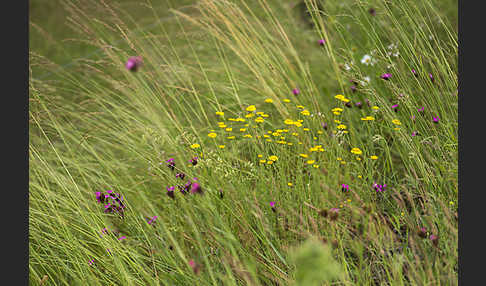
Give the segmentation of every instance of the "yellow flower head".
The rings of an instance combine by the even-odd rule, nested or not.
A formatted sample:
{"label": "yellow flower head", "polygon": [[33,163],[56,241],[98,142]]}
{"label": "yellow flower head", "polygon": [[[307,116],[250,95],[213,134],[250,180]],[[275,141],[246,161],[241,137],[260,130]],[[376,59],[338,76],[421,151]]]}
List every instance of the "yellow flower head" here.
{"label": "yellow flower head", "polygon": [[216,112],[216,115],[223,116],[224,116],[224,112]]}
{"label": "yellow flower head", "polygon": [[252,135],[250,134],[246,134],[242,137],[248,138],[252,138]]}
{"label": "yellow flower head", "polygon": [[283,99],[283,101],[287,103],[292,102],[288,99]]}
{"label": "yellow flower head", "polygon": [[193,143],[190,147],[190,148],[195,149],[200,148],[200,145],[196,143],[194,145]]}
{"label": "yellow flower head", "polygon": [[255,105],[251,105],[247,107],[246,110],[246,111],[251,112],[255,111],[256,109]]}
{"label": "yellow flower head", "polygon": [[363,121],[372,121],[376,119],[372,116],[367,116],[360,119]]}
{"label": "yellow flower head", "polygon": [[308,159],[307,164],[314,164],[315,162],[315,160],[309,160]]}
{"label": "yellow flower head", "polygon": [[288,186],[292,186],[293,185],[290,181],[288,184],[287,182]]}
{"label": "yellow flower head", "polygon": [[342,124],[341,124],[337,126],[338,129],[343,130],[347,128],[346,125]]}
{"label": "yellow flower head", "polygon": [[286,119],[284,122],[284,124],[289,125],[290,125],[294,124],[294,121],[290,119]]}
{"label": "yellow flower head", "polygon": [[393,119],[392,122],[393,123],[397,125],[401,125],[401,124],[400,120],[396,119]]}
{"label": "yellow flower head", "polygon": [[273,100],[269,98],[264,100],[266,101],[264,102],[268,103],[272,103],[273,101]]}
{"label": "yellow flower head", "polygon": [[209,132],[208,137],[213,138],[214,138],[218,135],[215,133],[210,133]]}
{"label": "yellow flower head", "polygon": [[274,155],[271,156],[270,155],[268,159],[273,161],[277,161],[278,159],[278,157]]}
{"label": "yellow flower head", "polygon": [[242,132],[246,131],[246,128],[240,128],[239,131]]}
{"label": "yellow flower head", "polygon": [[245,115],[246,118],[250,118],[256,115],[252,114],[254,113],[250,113]]}
{"label": "yellow flower head", "polygon": [[260,123],[264,122],[264,119],[261,117],[259,117],[255,119],[255,122]]}
{"label": "yellow flower head", "polygon": [[370,158],[370,159],[375,160],[379,159],[378,158],[376,155],[372,155]]}
{"label": "yellow flower head", "polygon": [[232,129],[233,128],[229,127],[224,130],[228,131],[232,131]]}
{"label": "yellow flower head", "polygon": [[306,154],[299,154],[301,157],[306,158],[309,156]]}
{"label": "yellow flower head", "polygon": [[304,110],[300,113],[305,116],[309,116],[310,114],[311,113],[307,110]]}
{"label": "yellow flower head", "polygon": [[362,154],[362,151],[358,148],[354,147],[356,148],[352,148],[351,151],[351,153],[358,155]]}
{"label": "yellow flower head", "polygon": [[227,139],[231,139],[229,140],[235,139],[235,136],[228,136]]}
{"label": "yellow flower head", "polygon": [[225,147],[225,145],[218,145],[219,148],[224,149]]}

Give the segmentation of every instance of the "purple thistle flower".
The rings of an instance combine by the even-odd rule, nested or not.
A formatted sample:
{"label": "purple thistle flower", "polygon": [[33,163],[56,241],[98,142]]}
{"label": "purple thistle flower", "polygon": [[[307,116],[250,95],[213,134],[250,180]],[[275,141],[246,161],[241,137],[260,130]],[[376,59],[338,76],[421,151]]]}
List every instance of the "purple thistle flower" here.
{"label": "purple thistle flower", "polygon": [[171,186],[167,187],[167,194],[170,198],[174,199],[175,198],[174,193],[175,186],[174,188],[174,186]]}
{"label": "purple thistle flower", "polygon": [[326,124],[328,123],[321,123],[322,128],[326,130],[327,130],[328,125]]}
{"label": "purple thistle flower", "polygon": [[200,185],[196,182],[194,183],[192,183],[191,188],[191,193],[194,193],[192,194],[197,193],[202,194],[202,189]]}
{"label": "purple thistle flower", "polygon": [[412,137],[419,135],[418,134],[418,132],[417,131],[413,131],[412,133]]}
{"label": "purple thistle flower", "polygon": [[125,66],[127,70],[134,72],[138,70],[138,69],[142,64],[142,59],[140,56],[136,56],[134,57],[130,57],[127,61],[127,62]]}
{"label": "purple thistle flower", "polygon": [[432,241],[433,245],[437,247],[438,245],[438,241],[439,237],[436,235],[432,235],[434,234],[430,235],[429,239]]}
{"label": "purple thistle flower", "polygon": [[400,105],[396,104],[394,106],[393,104],[391,108],[396,112],[398,112],[398,106]]}
{"label": "purple thistle flower", "polygon": [[191,259],[188,263],[189,265],[193,270],[193,271],[196,275],[198,274],[200,270],[200,266],[194,262],[195,261]]}
{"label": "purple thistle flower", "polygon": [[271,207],[273,212],[276,212],[275,203],[274,201],[271,201],[270,204]]}
{"label": "purple thistle flower", "polygon": [[223,198],[224,194],[222,189],[219,190],[219,195],[221,199]]}
{"label": "purple thistle flower", "polygon": [[385,73],[380,76],[380,77],[385,80],[389,80],[391,78],[392,74],[390,73]]}
{"label": "purple thistle flower", "polygon": [[412,72],[415,77],[418,77],[418,74],[415,69],[412,69]]}
{"label": "purple thistle flower", "polygon": [[376,10],[374,8],[370,8],[368,11],[371,16],[375,16],[376,14]]}
{"label": "purple thistle flower", "polygon": [[429,77],[432,83],[436,82],[435,81],[435,80],[432,74],[430,73],[429,72]]}
{"label": "purple thistle flower", "polygon": [[300,92],[301,91],[297,88],[294,88],[292,91],[292,92],[294,95],[298,95]]}
{"label": "purple thistle flower", "polygon": [[354,85],[353,85],[350,87],[353,93],[355,93],[357,91],[357,87]]}
{"label": "purple thistle flower", "polygon": [[373,189],[374,188],[376,192],[384,192],[386,187],[386,184],[382,185],[381,185],[374,183],[373,185]]}
{"label": "purple thistle flower", "polygon": [[438,123],[440,121],[439,117],[433,117],[433,121],[434,123]]}
{"label": "purple thistle flower", "polygon": [[104,203],[105,196],[103,196],[102,197],[101,192],[96,192],[95,195],[96,193],[96,198],[99,203]]}
{"label": "purple thistle flower", "polygon": [[371,105],[370,101],[367,99],[365,99],[366,104],[367,102],[368,107],[372,106]]}
{"label": "purple thistle flower", "polygon": [[363,102],[358,102],[354,104],[356,105],[355,106],[359,108],[360,109],[362,109],[363,104],[361,103]]}
{"label": "purple thistle flower", "polygon": [[193,166],[197,165],[198,161],[198,157],[194,157],[190,160],[189,161]]}
{"label": "purple thistle flower", "polygon": [[418,236],[422,238],[426,238],[427,236],[427,230],[423,227],[419,229],[418,232]]}
{"label": "purple thistle flower", "polygon": [[176,169],[175,168],[175,165],[174,158],[170,158],[165,162],[169,164],[166,165],[172,170]]}
{"label": "purple thistle flower", "polygon": [[185,174],[183,173],[177,173],[176,176],[176,178],[179,178],[183,180],[185,178]]}
{"label": "purple thistle flower", "polygon": [[419,108],[421,109],[417,109],[419,113],[423,114],[425,108],[423,107]]}
{"label": "purple thistle flower", "polygon": [[325,39],[321,39],[318,41],[319,45],[323,46],[325,43]]}

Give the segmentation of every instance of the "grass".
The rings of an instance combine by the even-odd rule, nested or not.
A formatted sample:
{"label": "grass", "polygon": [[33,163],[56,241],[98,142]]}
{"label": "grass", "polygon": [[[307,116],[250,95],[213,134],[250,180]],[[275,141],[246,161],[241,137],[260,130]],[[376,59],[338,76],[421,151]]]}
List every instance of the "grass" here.
{"label": "grass", "polygon": [[[31,33],[30,124],[29,267],[31,285],[38,285],[47,274],[45,285],[457,285],[457,1],[304,1],[308,11],[290,1],[225,1],[105,2],[100,0],[62,1],[69,23],[89,50],[68,46],[61,39],[72,35],[67,30],[59,33],[50,44]],[[104,212],[94,193],[108,190],[122,194],[126,207],[122,215]],[[138,55],[144,63],[136,73],[123,68],[128,57]],[[189,181],[201,185],[202,193],[182,194],[178,189]],[[361,62],[365,54],[371,56],[373,65]],[[31,17],[31,23],[41,26],[42,18]],[[175,170],[168,167],[167,159],[174,158]],[[76,65],[62,67],[76,58]],[[390,72],[389,81],[379,77]],[[174,186],[173,198],[166,193]],[[96,51],[94,58],[82,56]],[[183,181],[174,174],[185,173]],[[197,165],[188,162],[197,156]]]}

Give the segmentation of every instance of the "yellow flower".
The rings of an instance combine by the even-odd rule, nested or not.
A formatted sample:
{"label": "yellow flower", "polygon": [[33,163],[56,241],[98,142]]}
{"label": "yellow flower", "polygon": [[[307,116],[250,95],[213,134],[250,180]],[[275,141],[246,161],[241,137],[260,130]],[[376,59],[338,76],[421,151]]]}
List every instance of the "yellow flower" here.
{"label": "yellow flower", "polygon": [[250,134],[246,134],[242,137],[248,138],[252,138],[252,135]]}
{"label": "yellow flower", "polygon": [[342,122],[339,120],[334,120],[335,123],[340,124]]}
{"label": "yellow flower", "polygon": [[356,160],[361,161],[361,158],[360,157],[356,157]]}
{"label": "yellow flower", "polygon": [[340,94],[339,94],[335,96],[335,98],[340,100],[344,98],[344,96]]}
{"label": "yellow flower", "polygon": [[250,113],[244,116],[247,118],[250,118],[254,116],[254,114],[252,113]]}
{"label": "yellow flower", "polygon": [[218,145],[219,148],[224,149],[225,147],[225,145]]}
{"label": "yellow flower", "polygon": [[292,186],[293,185],[290,181],[288,184],[287,182],[288,186]]}
{"label": "yellow flower", "polygon": [[229,127],[224,130],[228,131],[232,131],[232,129],[233,128]]}
{"label": "yellow flower", "polygon": [[236,118],[235,121],[240,122],[245,122],[245,119],[241,118]]}
{"label": "yellow flower", "polygon": [[397,131],[401,129],[399,127],[395,127],[397,128],[395,128],[393,129]]}
{"label": "yellow flower", "polygon": [[289,130],[288,129],[284,129],[281,131],[287,133]]}
{"label": "yellow flower", "polygon": [[320,130],[316,132],[319,134],[323,134],[323,131]]}
{"label": "yellow flower", "polygon": [[315,160],[309,160],[308,159],[307,164],[314,164],[315,162]]}
{"label": "yellow flower", "polygon": [[262,163],[266,163],[266,160],[261,160],[258,162]]}
{"label": "yellow flower", "polygon": [[377,106],[373,106],[372,109],[375,110],[379,110],[379,107]]}
{"label": "yellow flower", "polygon": [[319,168],[319,165],[315,164],[312,166],[315,168]]}
{"label": "yellow flower", "polygon": [[287,145],[292,146],[294,144],[292,142],[288,142]]}
{"label": "yellow flower", "polygon": [[340,161],[343,159],[341,157],[337,157],[337,160]]}
{"label": "yellow flower", "polygon": [[265,139],[267,140],[265,141],[272,142],[272,139]]}
{"label": "yellow flower", "polygon": [[448,203],[452,206],[455,204],[453,203],[455,202],[451,201]]}
{"label": "yellow flower", "polygon": [[264,100],[266,101],[264,102],[268,103],[272,103],[273,101],[273,100],[269,98]]}
{"label": "yellow flower", "polygon": [[228,118],[228,121],[236,121],[236,119],[234,118]]}
{"label": "yellow flower", "polygon": [[277,161],[278,159],[278,157],[274,155],[271,156],[270,155],[268,159],[273,161]]}
{"label": "yellow flower", "polygon": [[290,119],[286,119],[284,122],[284,124],[289,125],[290,125],[294,124],[294,121]]}
{"label": "yellow flower", "polygon": [[224,124],[220,124],[219,127],[221,128],[225,128],[228,127]]}
{"label": "yellow flower", "polygon": [[262,114],[262,117],[267,118],[270,116],[267,114]]}
{"label": "yellow flower", "polygon": [[301,109],[305,109],[305,107],[301,105],[296,105],[297,108]]}
{"label": "yellow flower", "polygon": [[273,164],[274,161],[268,161],[267,164]]}
{"label": "yellow flower", "polygon": [[264,119],[261,117],[259,117],[255,119],[255,122],[259,123],[264,122]]}
{"label": "yellow flower", "polygon": [[247,107],[246,110],[247,111],[252,112],[256,110],[256,109],[255,105],[251,105]]}
{"label": "yellow flower", "polygon": [[283,99],[283,101],[287,103],[292,102],[288,99]]}
{"label": "yellow flower", "polygon": [[256,114],[261,116],[262,114],[263,116],[264,112],[256,112]]}
{"label": "yellow flower", "polygon": [[300,113],[305,116],[309,116],[310,114],[311,113],[307,110],[304,110]]}
{"label": "yellow flower", "polygon": [[232,140],[230,139],[235,139],[235,136],[230,136],[226,138],[229,139]]}
{"label": "yellow flower", "polygon": [[309,156],[306,154],[299,154],[301,157],[306,158]]}
{"label": "yellow flower", "polygon": [[341,124],[337,126],[338,129],[343,130],[347,128],[346,125],[342,124]]}
{"label": "yellow flower", "polygon": [[294,125],[297,127],[301,127],[302,125],[302,123],[297,121],[298,122],[294,122]]}
{"label": "yellow flower", "polygon": [[256,156],[259,158],[262,158],[264,156],[260,154]]}
{"label": "yellow flower", "polygon": [[240,128],[239,131],[242,132],[246,131],[246,128]]}
{"label": "yellow flower", "polygon": [[371,121],[376,119],[372,116],[367,116],[360,119],[363,121]]}
{"label": "yellow flower", "polygon": [[370,159],[375,160],[379,159],[378,158],[376,155],[372,155],[370,158]]}
{"label": "yellow flower", "polygon": [[224,112],[216,112],[216,115],[223,116],[224,116]]}
{"label": "yellow flower", "polygon": [[298,136],[299,134],[295,132],[294,132],[290,135],[294,136]]}
{"label": "yellow flower", "polygon": [[210,133],[209,132],[208,137],[213,138],[214,138],[218,135],[215,133]]}
{"label": "yellow flower", "polygon": [[362,176],[360,175],[357,176],[359,177],[357,178],[362,179]]}
{"label": "yellow flower", "polygon": [[195,149],[200,148],[200,145],[196,143],[194,145],[193,143],[190,147],[190,148]]}
{"label": "yellow flower", "polygon": [[354,147],[356,148],[352,148],[351,151],[351,153],[358,155],[362,154],[362,151],[358,148]]}
{"label": "yellow flower", "polygon": [[393,119],[392,122],[393,123],[397,125],[401,125],[401,124],[400,120],[396,119]]}
{"label": "yellow flower", "polygon": [[310,129],[308,128],[303,128],[304,131],[310,131]]}

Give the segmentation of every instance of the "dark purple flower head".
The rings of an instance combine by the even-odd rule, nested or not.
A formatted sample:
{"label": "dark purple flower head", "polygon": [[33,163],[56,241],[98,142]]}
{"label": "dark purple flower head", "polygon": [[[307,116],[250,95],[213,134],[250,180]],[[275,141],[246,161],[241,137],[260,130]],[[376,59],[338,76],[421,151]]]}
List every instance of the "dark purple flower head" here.
{"label": "dark purple flower head", "polygon": [[357,91],[357,87],[354,85],[353,85],[350,87],[353,93]]}
{"label": "dark purple flower head", "polygon": [[430,235],[429,239],[431,240],[434,246],[438,246],[438,240],[440,238],[436,235],[432,235],[434,234]]}
{"label": "dark purple flower head", "polygon": [[185,178],[185,174],[183,173],[177,173],[176,176],[176,178],[179,178],[183,180]]}
{"label": "dark purple flower head", "polygon": [[188,161],[193,165],[197,165],[198,161],[198,157],[194,157],[190,160]]}
{"label": "dark purple flower head", "polygon": [[100,203],[104,203],[105,196],[100,194],[102,193],[100,192],[96,192],[96,197],[98,202]]}
{"label": "dark purple flower head", "polygon": [[297,88],[294,88],[292,91],[292,92],[294,95],[298,95],[300,92],[301,91]]}
{"label": "dark purple flower head", "polygon": [[168,167],[172,170],[176,169],[175,168],[175,165],[174,158],[169,158],[166,162]]}
{"label": "dark purple flower head", "polygon": [[390,73],[385,73],[380,76],[380,77],[385,80],[389,80],[391,78],[392,74]]}
{"label": "dark purple flower head", "polygon": [[438,123],[440,121],[439,117],[433,117],[433,121],[434,123]]}
{"label": "dark purple flower head", "polygon": [[412,133],[412,137],[419,135],[418,132],[419,131],[413,131]]}
{"label": "dark purple flower head", "polygon": [[371,105],[370,101],[367,99],[365,99],[366,104],[367,102],[368,107],[372,106]]}
{"label": "dark purple flower head", "polygon": [[275,202],[273,201],[271,201],[270,204],[271,208],[273,212],[276,212]]}
{"label": "dark purple flower head", "polygon": [[429,72],[429,77],[432,83],[436,82],[435,81],[435,80],[432,74],[430,73]]}
{"label": "dark purple flower head", "polygon": [[374,8],[370,8],[368,11],[370,15],[375,16],[376,14],[376,10]]}
{"label": "dark purple flower head", "polygon": [[195,261],[191,259],[188,263],[189,265],[193,270],[196,275],[198,274],[200,270],[200,266],[194,262]]}
{"label": "dark purple flower head", "polygon": [[320,46],[321,44],[321,46],[325,44],[325,39],[320,39],[318,42]]}
{"label": "dark purple flower head", "polygon": [[418,74],[415,69],[412,69],[412,72],[415,77],[418,77]]}
{"label": "dark purple flower head", "polygon": [[426,238],[427,236],[427,230],[423,227],[419,229],[418,232],[418,236],[422,238]]}
{"label": "dark purple flower head", "polygon": [[116,193],[116,194],[111,190],[107,190],[105,195],[101,194],[101,192],[96,192],[97,201],[104,204],[104,212],[107,213],[117,213],[123,217],[124,215],[125,206],[123,202],[123,198],[120,194]]}
{"label": "dark purple flower head", "polygon": [[353,107],[352,106],[351,102],[349,101],[345,103],[345,106],[349,108]]}
{"label": "dark purple flower head", "polygon": [[396,112],[398,112],[398,104],[395,104],[394,106],[393,104],[391,108]]}
{"label": "dark purple flower head", "polygon": [[326,124],[328,123],[321,123],[322,128],[326,130],[327,130],[328,125]]}
{"label": "dark purple flower head", "polygon": [[341,187],[342,192],[349,192],[350,190],[349,185],[346,184],[342,184]]}
{"label": "dark purple flower head", "polygon": [[221,199],[224,197],[224,194],[222,189],[219,190],[219,195]]}
{"label": "dark purple flower head", "polygon": [[362,109],[363,105],[362,102],[358,102],[354,104],[356,105],[354,106],[356,106],[361,109]]}
{"label": "dark purple flower head", "polygon": [[167,194],[170,198],[174,199],[175,197],[174,191],[175,187],[174,186],[170,186],[168,187],[167,188]]}
{"label": "dark purple flower head", "polygon": [[194,193],[192,194],[197,193],[202,194],[202,189],[200,185],[196,182],[194,182],[193,184],[192,182],[191,189],[191,193]]}
{"label": "dark purple flower head", "polygon": [[126,66],[125,66],[127,70],[134,72],[138,70],[138,69],[142,64],[142,59],[140,56],[136,56],[134,57],[130,57],[127,61]]}
{"label": "dark purple flower head", "polygon": [[423,114],[425,108],[424,107],[420,107],[422,108],[417,109],[419,113],[422,113]]}

